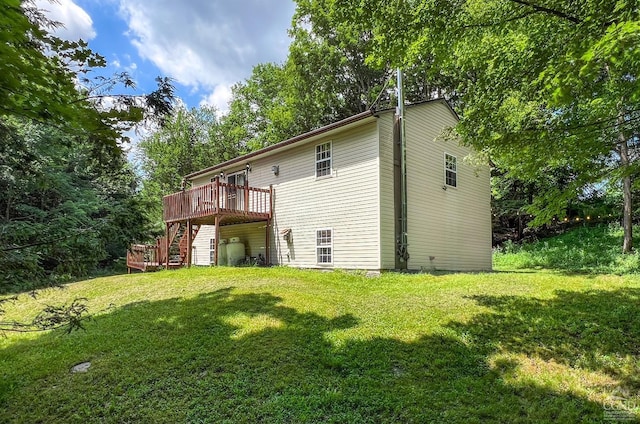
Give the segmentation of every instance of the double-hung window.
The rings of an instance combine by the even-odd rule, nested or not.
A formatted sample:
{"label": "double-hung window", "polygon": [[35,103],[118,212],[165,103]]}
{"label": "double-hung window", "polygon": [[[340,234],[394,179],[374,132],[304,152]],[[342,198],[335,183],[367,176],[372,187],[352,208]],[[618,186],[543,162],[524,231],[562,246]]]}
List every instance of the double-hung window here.
{"label": "double-hung window", "polygon": [[453,187],[457,187],[457,158],[449,154],[445,153],[444,159],[445,181],[445,185]]}
{"label": "double-hung window", "polygon": [[332,264],[332,250],[333,244],[332,229],[320,229],[316,231],[316,248],[317,264]]}
{"label": "double-hung window", "polygon": [[332,142],[328,142],[316,146],[315,154],[316,174],[316,178],[328,176],[332,175]]}

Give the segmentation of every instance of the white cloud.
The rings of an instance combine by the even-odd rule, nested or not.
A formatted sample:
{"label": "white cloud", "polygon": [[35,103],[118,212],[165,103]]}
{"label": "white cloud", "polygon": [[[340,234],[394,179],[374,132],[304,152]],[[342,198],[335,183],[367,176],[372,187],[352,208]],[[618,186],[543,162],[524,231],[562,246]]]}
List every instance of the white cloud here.
{"label": "white cloud", "polygon": [[52,20],[63,24],[63,26],[58,28],[53,31],[56,36],[68,40],[75,41],[81,39],[87,41],[92,39],[96,36],[96,32],[93,26],[93,20],[86,11],[71,0],[57,0],[57,2],[50,2],[47,0],[36,0],[37,7],[45,11],[45,15]]}
{"label": "white cloud", "polygon": [[220,84],[215,87],[213,91],[206,96],[203,97],[200,103],[200,106],[208,105],[215,106],[217,114],[219,116],[228,112],[228,102],[230,101],[232,94],[231,85]]}
{"label": "white cloud", "polygon": [[240,1],[218,0],[191,0],[179,2],[171,0],[159,0],[152,2],[145,0],[120,0],[120,12],[130,28],[128,34],[141,57],[151,61],[164,73],[174,78],[180,83],[196,90],[205,90],[211,93],[203,101],[225,109],[230,85],[248,77],[253,66],[265,62],[281,62],[286,58],[289,42],[287,33],[294,10],[294,3],[290,0],[246,0]]}

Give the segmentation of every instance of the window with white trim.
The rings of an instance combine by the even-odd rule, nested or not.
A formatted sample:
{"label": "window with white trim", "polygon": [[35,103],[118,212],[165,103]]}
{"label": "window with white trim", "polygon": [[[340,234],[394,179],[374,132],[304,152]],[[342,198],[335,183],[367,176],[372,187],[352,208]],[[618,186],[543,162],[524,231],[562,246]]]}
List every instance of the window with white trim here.
{"label": "window with white trim", "polygon": [[332,229],[320,229],[316,231],[316,248],[317,264],[332,264],[332,249],[333,245],[332,240]]}
{"label": "window with white trim", "polygon": [[316,178],[321,177],[328,176],[332,175],[332,142],[328,142],[316,146],[315,155],[316,174]]}
{"label": "window with white trim", "polygon": [[449,154],[445,153],[444,157],[445,179],[445,185],[453,187],[457,187],[457,158]]}

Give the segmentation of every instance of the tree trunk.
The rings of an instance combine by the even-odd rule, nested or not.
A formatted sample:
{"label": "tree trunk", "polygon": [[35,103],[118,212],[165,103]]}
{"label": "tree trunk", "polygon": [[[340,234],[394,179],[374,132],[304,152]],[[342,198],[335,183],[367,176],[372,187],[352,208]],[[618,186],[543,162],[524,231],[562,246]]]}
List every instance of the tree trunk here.
{"label": "tree trunk", "polygon": [[[622,182],[623,188],[623,224],[624,234],[623,247],[622,249],[623,253],[631,253],[633,247],[632,224],[632,206],[631,183],[631,177],[628,173],[628,168],[630,164],[627,139],[621,127],[618,134],[618,140],[620,151],[620,163],[623,174]],[[624,124],[624,113],[621,111],[618,116],[618,123],[620,126]]]}

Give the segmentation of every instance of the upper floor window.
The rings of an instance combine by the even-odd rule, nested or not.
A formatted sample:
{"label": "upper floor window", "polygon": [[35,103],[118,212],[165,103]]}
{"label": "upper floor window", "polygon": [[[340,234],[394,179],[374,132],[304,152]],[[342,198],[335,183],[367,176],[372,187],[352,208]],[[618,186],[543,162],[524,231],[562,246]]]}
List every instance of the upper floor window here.
{"label": "upper floor window", "polygon": [[445,153],[444,166],[445,164],[445,184],[452,187],[457,187],[457,158],[449,154]]}
{"label": "upper floor window", "polygon": [[315,152],[316,158],[315,162],[316,166],[316,177],[331,176],[332,174],[332,142],[328,142],[316,146],[316,150]]}

